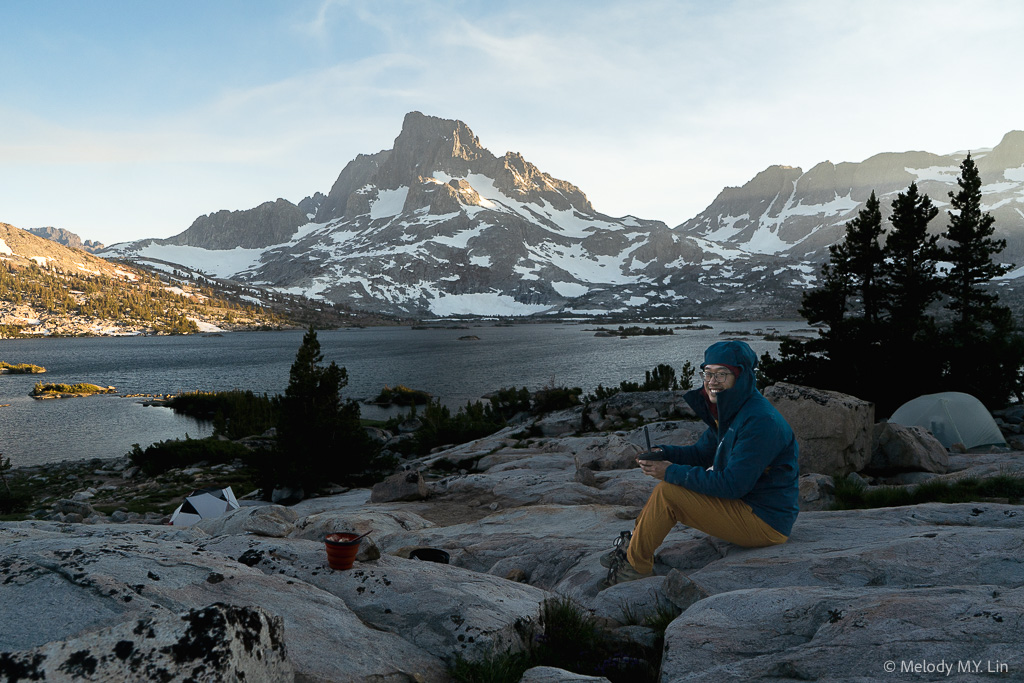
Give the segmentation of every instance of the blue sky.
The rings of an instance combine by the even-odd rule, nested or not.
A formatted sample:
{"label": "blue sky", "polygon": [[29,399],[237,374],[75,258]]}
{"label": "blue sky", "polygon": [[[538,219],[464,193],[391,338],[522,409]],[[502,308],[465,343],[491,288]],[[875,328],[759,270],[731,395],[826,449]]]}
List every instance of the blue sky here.
{"label": "blue sky", "polygon": [[994,146],[1009,130],[1024,129],[1024,88],[1019,87],[1024,4],[1015,0],[699,0],[496,0],[175,0],[0,0],[0,221],[24,228],[53,225],[105,243],[178,234],[200,214],[249,208],[280,197],[296,202],[317,191],[328,192],[344,165],[358,154],[390,149],[408,110],[465,121],[492,153],[519,152],[543,171],[580,186],[600,212],[680,223],[704,209],[723,187],[741,185],[772,163],[809,168],[820,161],[861,161],[877,152],[919,150],[943,153]]}

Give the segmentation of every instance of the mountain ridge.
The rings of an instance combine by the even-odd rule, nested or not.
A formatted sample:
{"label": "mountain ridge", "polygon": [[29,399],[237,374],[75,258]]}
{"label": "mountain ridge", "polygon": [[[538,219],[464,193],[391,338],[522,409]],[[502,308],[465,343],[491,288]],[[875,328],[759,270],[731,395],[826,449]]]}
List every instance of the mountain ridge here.
{"label": "mountain ridge", "polygon": [[[886,220],[891,213],[891,200],[913,182],[941,209],[948,207],[948,191],[955,191],[959,167],[968,152],[941,155],[920,151],[878,153],[861,162],[820,162],[806,172],[799,168],[777,166],[769,167],[742,186],[725,188],[706,209],[676,228],[730,246],[756,252],[781,254],[820,263],[827,258],[827,247],[842,239],[847,221],[855,217],[872,191],[877,194]],[[972,154],[982,177],[987,183],[983,190],[986,207],[996,218],[996,237],[1007,239],[1007,249],[1001,258],[1020,264],[1024,261],[1024,131],[1010,131],[995,148]],[[946,215],[944,211],[929,227],[936,235],[946,227]]]}
{"label": "mountain ridge", "polygon": [[56,242],[65,246],[77,249],[91,253],[95,253],[105,248],[104,244],[91,240],[87,240],[83,241],[77,234],[64,229],[48,226],[46,227],[34,228],[26,230],[31,234]]}
{"label": "mountain ridge", "polygon": [[[771,165],[740,187],[725,187],[705,211],[677,226],[631,216],[613,218],[597,211],[579,187],[541,171],[518,153],[491,154],[464,122],[409,112],[391,149],[358,156],[346,164],[326,196],[317,192],[295,205],[280,199],[243,212],[218,212],[199,218],[187,231],[166,240],[143,240],[114,246],[106,251],[132,261],[174,263],[219,277],[380,313],[408,317],[468,315],[563,315],[704,316],[710,306],[726,317],[795,317],[803,290],[814,285],[821,262],[873,190],[878,194],[887,215],[894,196],[915,181],[943,209],[964,157],[919,151],[878,153],[862,162],[820,163],[809,169]],[[997,236],[1009,241],[1003,259],[1024,264],[1024,131],[1010,131],[996,147],[975,153],[997,221]],[[937,233],[946,227],[941,215],[931,226]]]}

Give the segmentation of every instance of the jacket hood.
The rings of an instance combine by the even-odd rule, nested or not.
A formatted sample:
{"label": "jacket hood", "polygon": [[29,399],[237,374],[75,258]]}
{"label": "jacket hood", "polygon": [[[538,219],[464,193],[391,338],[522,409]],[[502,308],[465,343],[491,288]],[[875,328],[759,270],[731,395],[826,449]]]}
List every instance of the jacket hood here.
{"label": "jacket hood", "polygon": [[741,372],[732,388],[718,395],[718,410],[720,419],[727,424],[752,395],[757,393],[755,371],[758,365],[757,355],[747,343],[740,341],[722,341],[714,344],[706,349],[703,362],[700,366],[702,370],[708,365],[729,365],[741,368]]}
{"label": "jacket hood", "polygon": [[752,375],[758,364],[757,356],[748,344],[742,341],[723,341],[713,344],[707,348],[704,355],[704,362],[700,365],[701,369],[708,365],[731,365],[741,367],[745,373]]}

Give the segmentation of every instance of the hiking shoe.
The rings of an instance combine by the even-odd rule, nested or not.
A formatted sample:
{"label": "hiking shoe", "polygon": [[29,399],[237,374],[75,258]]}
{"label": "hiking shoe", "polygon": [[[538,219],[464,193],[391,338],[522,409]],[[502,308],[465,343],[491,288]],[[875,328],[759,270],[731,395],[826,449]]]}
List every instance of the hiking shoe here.
{"label": "hiking shoe", "polygon": [[626,549],[628,548],[631,538],[631,531],[622,531],[613,543],[613,550],[601,557],[600,563],[603,567],[611,569],[618,561],[626,561]]}
{"label": "hiking shoe", "polygon": [[633,568],[623,553],[620,561],[615,562],[609,569],[607,576],[603,584],[605,588],[622,583],[639,579],[650,577],[654,575],[653,571],[646,574],[642,574]]}
{"label": "hiking shoe", "polygon": [[606,568],[611,568],[622,561],[627,561],[625,552],[622,550],[617,548],[604,555],[600,559],[600,564]]}

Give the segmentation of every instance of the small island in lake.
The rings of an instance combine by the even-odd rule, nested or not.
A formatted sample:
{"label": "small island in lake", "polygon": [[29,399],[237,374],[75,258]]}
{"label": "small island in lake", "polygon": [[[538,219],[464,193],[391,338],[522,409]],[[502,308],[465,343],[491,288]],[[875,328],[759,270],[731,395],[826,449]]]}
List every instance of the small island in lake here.
{"label": "small island in lake", "polygon": [[421,390],[412,389],[403,385],[399,385],[393,388],[386,386],[377,397],[367,403],[383,406],[387,406],[396,405],[401,406],[424,405],[428,404],[432,398],[431,394]]}
{"label": "small island in lake", "polygon": [[622,338],[632,336],[651,336],[670,335],[675,334],[671,328],[653,327],[649,327],[642,328],[638,326],[633,326],[629,327],[619,326],[617,330],[612,330],[602,327],[595,330],[595,337],[617,337]]}
{"label": "small island in lake", "polygon": [[11,364],[1,361],[0,362],[0,374],[40,374],[46,372],[46,368],[39,366],[25,363],[19,364]]}
{"label": "small island in lake", "polygon": [[112,386],[103,387],[95,384],[87,383],[65,384],[37,382],[30,395],[34,399],[67,398],[116,393],[117,389]]}

